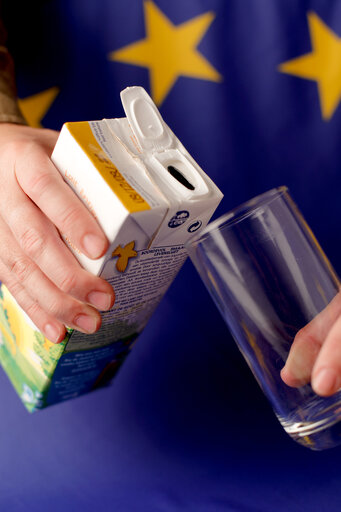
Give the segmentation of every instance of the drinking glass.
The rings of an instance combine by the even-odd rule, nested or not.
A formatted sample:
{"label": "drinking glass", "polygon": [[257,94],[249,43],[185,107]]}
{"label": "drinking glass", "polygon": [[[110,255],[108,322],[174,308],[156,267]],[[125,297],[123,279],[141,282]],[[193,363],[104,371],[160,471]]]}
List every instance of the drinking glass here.
{"label": "drinking glass", "polygon": [[296,333],[324,309],[339,291],[339,279],[291,197],[287,188],[283,186],[269,191],[247,202],[208,225],[199,237],[191,240],[187,246],[190,257],[227,324],[237,344],[263,391],[269,400],[277,417],[287,433],[296,441],[309,448],[319,450],[335,446],[341,442],[341,391],[326,399],[315,393],[309,383],[296,389],[286,385],[280,375]]}

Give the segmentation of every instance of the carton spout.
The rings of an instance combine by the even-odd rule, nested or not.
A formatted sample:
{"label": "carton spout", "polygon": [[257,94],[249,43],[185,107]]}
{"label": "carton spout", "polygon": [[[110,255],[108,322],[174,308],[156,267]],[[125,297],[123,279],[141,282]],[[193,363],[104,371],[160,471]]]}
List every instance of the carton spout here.
{"label": "carton spout", "polygon": [[153,180],[161,190],[168,190],[167,195],[171,194],[175,198],[181,198],[189,200],[199,199],[209,194],[209,189],[204,179],[198,172],[198,170],[185,154],[178,149],[170,149],[159,153],[154,153],[146,162]]}
{"label": "carton spout", "polygon": [[135,86],[127,88],[121,92],[121,100],[131,129],[141,148],[139,156],[146,166],[150,177],[160,191],[167,191],[167,194],[174,198],[189,200],[195,200],[209,195],[209,188],[199,168],[180,142],[163,120],[156,106],[148,94],[142,87]]}
{"label": "carton spout", "polygon": [[189,190],[195,190],[195,188],[186,178],[174,165],[170,164],[169,166],[168,164],[167,170],[171,175],[175,179]]}

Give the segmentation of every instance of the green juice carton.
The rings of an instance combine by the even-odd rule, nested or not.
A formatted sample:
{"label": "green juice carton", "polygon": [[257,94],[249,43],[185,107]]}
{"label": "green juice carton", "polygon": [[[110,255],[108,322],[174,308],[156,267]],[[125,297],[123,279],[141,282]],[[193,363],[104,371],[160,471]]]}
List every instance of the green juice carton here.
{"label": "green juice carton", "polygon": [[156,107],[144,89],[140,87],[129,87],[120,93],[126,117],[121,119],[106,119],[99,121],[66,123],[63,127],[51,158],[65,180],[95,217],[110,241],[110,248],[102,258],[91,261],[66,239],[66,243],[84,268],[110,282],[114,287],[116,299],[113,309],[102,314],[103,321],[100,331],[89,336],[69,328],[66,338],[59,344],[52,344],[36,327],[3,285],[0,291],[0,361],[28,410],[32,411],[88,392],[108,383],[117,371],[187,257],[184,244],[192,235],[205,227],[223,195],[189,154],[161,117]]}

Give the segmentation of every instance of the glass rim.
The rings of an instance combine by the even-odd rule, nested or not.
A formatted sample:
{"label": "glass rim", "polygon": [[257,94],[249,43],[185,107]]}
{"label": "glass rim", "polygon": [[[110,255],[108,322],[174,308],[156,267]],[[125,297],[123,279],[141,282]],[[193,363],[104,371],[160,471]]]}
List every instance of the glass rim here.
{"label": "glass rim", "polygon": [[204,240],[210,235],[212,231],[221,230],[227,227],[234,225],[253,214],[262,206],[270,204],[273,200],[280,197],[288,191],[288,187],[285,185],[273,188],[254,197],[242,203],[208,224],[200,234],[196,237],[191,238],[186,244],[187,248],[191,246],[199,243]]}

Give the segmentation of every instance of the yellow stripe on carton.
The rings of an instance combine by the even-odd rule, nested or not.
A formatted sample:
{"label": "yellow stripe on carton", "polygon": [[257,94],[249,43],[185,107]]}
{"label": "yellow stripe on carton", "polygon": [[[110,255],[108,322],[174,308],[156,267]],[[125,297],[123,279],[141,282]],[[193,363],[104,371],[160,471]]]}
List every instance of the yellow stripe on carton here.
{"label": "yellow stripe on carton", "polygon": [[66,127],[76,141],[112,190],[124,206],[130,213],[142,211],[150,209],[150,205],[145,200],[126,180],[108,157],[100,146],[95,137],[88,122],[83,122],[66,123]]}

